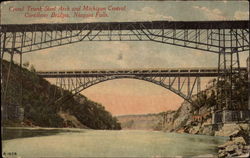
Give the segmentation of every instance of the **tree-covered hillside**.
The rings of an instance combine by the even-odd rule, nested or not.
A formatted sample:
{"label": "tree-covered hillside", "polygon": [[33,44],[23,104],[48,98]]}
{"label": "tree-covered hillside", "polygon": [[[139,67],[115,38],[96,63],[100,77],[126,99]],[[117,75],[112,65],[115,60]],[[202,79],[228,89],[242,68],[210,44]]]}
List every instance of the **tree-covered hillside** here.
{"label": "tree-covered hillside", "polygon": [[[24,109],[24,118],[23,123],[28,122],[34,125],[44,127],[77,127],[73,121],[78,122],[78,124],[83,124],[80,127],[86,126],[93,129],[121,129],[120,125],[117,121],[117,119],[110,114],[103,106],[88,99],[82,95],[78,95],[74,97],[71,97],[63,102],[59,102],[56,104],[54,104],[55,98],[59,98],[61,93],[60,89],[56,86],[52,85],[46,80],[36,75],[34,68],[30,72],[27,68],[22,69],[22,74],[17,64],[13,64],[10,73],[9,80],[8,89],[4,105],[8,105],[8,107],[15,105],[21,105]],[[9,62],[3,60],[2,77],[2,88],[6,87],[7,72],[9,66]],[[5,119],[5,125],[11,125],[10,122],[21,123],[11,117],[11,114],[14,113],[12,108],[8,108],[8,119]],[[64,96],[66,94],[70,95],[70,92],[66,91],[63,91]],[[2,92],[1,97],[3,101],[4,94]],[[21,93],[23,97],[21,100],[20,95]],[[74,119],[67,119],[72,118]]]}
{"label": "tree-covered hillside", "polygon": [[[232,84],[232,95],[231,93],[232,99],[232,107],[229,107],[230,110],[247,110],[248,108],[248,97],[249,93],[248,86],[248,77],[246,72],[242,72],[241,74],[233,75],[232,78],[232,83],[229,82],[231,81],[215,81],[215,86],[209,88],[201,92],[194,98],[194,102],[193,104],[195,107],[195,109],[198,109],[204,106],[213,107],[215,107],[221,105],[224,107],[226,106],[226,100],[228,100],[230,95],[230,84]],[[224,94],[228,94],[227,96]]]}

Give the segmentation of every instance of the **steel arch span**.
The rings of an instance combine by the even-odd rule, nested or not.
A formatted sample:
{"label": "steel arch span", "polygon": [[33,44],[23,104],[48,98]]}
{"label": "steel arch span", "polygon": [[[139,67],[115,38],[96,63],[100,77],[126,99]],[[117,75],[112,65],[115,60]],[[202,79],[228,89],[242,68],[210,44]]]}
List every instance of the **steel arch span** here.
{"label": "steel arch span", "polygon": [[100,83],[112,80],[121,79],[134,79],[149,82],[162,87],[176,94],[181,97],[185,100],[191,103],[192,103],[192,95],[199,93],[200,89],[200,77],[149,77],[141,76],[125,75],[119,76],[121,75],[114,75],[112,76],[95,77],[81,78],[57,78],[56,81],[56,85],[61,88],[61,93],[62,97],[60,98],[55,98],[55,103],[59,102],[65,98],[62,91],[66,90],[70,91],[72,95],[67,97],[71,97],[78,94],[82,91],[90,87]]}
{"label": "steel arch span", "polygon": [[[63,96],[63,90],[69,91],[73,96],[90,87],[99,83],[111,80],[120,79],[134,79],[146,81],[160,86],[171,91],[191,103],[192,101],[192,96],[199,93],[201,89],[201,85],[200,78],[203,77],[217,77],[220,73],[217,68],[172,68],[168,69],[127,69],[99,70],[78,70],[56,71],[40,71],[36,72],[39,76],[48,79],[56,79],[55,85],[61,90],[60,95]],[[246,68],[242,67],[241,72],[246,71]],[[61,100],[56,98],[53,100]],[[57,96],[56,94],[53,96]],[[55,91],[60,92],[56,90]]]}

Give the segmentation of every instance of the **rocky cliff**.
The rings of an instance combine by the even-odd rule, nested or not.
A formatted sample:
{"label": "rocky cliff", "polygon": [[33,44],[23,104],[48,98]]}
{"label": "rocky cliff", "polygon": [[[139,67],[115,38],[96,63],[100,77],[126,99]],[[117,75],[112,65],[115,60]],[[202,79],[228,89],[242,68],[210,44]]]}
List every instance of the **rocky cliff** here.
{"label": "rocky cliff", "polygon": [[172,132],[186,133],[195,134],[199,134],[212,135],[214,134],[212,130],[211,123],[211,107],[205,105],[197,109],[190,104],[190,103],[185,101],[177,111],[166,112],[165,115],[166,121],[164,122],[164,126],[162,130]]}
{"label": "rocky cliff", "polygon": [[250,155],[250,124],[235,123],[231,123],[229,124],[225,124],[220,130],[215,132],[215,135],[218,136],[225,136],[229,137],[229,140],[225,143],[219,146],[218,147],[218,156],[219,158],[234,157],[249,157]]}
{"label": "rocky cliff", "polygon": [[[173,113],[167,113],[166,111],[164,118],[172,117],[166,121],[163,130],[170,131],[184,132],[194,134],[198,134],[215,135],[211,125],[212,121],[212,110],[219,105],[221,105],[226,108],[225,101],[229,99],[218,90],[222,88],[221,87],[230,85],[229,81],[222,81],[218,82],[218,84],[216,80],[211,80],[207,86],[208,87],[196,95],[191,97],[193,101],[192,104],[185,101],[178,110]],[[241,73],[240,76],[232,76],[232,83],[233,87],[232,96],[232,105],[231,110],[247,111],[248,107],[248,95],[249,95],[247,79],[247,73]],[[219,97],[222,99],[217,99]]]}
{"label": "rocky cliff", "polygon": [[[164,118],[166,118],[162,130],[166,131],[175,132],[194,134],[212,135],[221,136],[225,136],[230,138],[230,140],[224,144],[218,147],[218,157],[233,157],[237,156],[244,157],[250,157],[250,124],[245,120],[241,122],[229,123],[225,124],[221,124],[221,127],[219,131],[215,131],[212,126],[212,109],[217,105],[219,105],[217,98],[216,90],[216,86],[209,86],[209,87],[195,96],[193,96],[193,102],[192,106],[189,102],[184,102],[178,110],[173,112],[165,112]],[[233,81],[234,89],[233,93],[234,105],[234,110],[241,110],[246,111],[248,108],[248,98],[249,92],[247,88],[247,78],[246,74],[242,74],[239,78],[234,78]],[[219,83],[222,84],[229,84],[227,83]]]}

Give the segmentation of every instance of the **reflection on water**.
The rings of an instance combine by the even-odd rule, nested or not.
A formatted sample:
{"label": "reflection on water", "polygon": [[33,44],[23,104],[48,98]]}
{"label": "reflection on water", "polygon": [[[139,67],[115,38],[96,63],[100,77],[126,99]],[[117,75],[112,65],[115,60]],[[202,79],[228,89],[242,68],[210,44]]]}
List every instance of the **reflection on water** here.
{"label": "reflection on water", "polygon": [[217,146],[225,142],[226,138],[208,136],[183,134],[169,133],[150,131],[129,131],[123,130],[119,131],[74,129],[30,129],[8,129],[9,134],[22,133],[14,139],[13,136],[7,136],[3,142],[3,150],[6,152],[16,152],[17,156],[26,157],[100,157],[162,157],[185,156],[192,156],[210,154],[217,154]]}
{"label": "reflection on water", "polygon": [[42,136],[46,136],[53,135],[57,134],[61,132],[80,132],[78,131],[67,130],[57,129],[44,129],[40,128],[36,129],[28,128],[25,129],[21,128],[3,128],[3,135],[2,140],[7,140],[19,138],[31,137]]}

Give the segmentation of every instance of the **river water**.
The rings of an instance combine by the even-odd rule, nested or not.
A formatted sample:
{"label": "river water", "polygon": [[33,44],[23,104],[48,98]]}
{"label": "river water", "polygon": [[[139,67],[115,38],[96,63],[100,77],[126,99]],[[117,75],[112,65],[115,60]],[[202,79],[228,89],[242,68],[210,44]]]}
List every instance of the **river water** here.
{"label": "river water", "polygon": [[73,129],[31,128],[8,128],[4,130],[4,137],[2,142],[3,146],[3,150],[4,154],[13,153],[18,156],[25,157],[100,157],[162,157],[185,156],[192,156],[212,154],[216,155],[217,151],[216,147],[226,141],[226,138],[208,136],[168,133],[157,131],[123,130],[118,131],[102,130]]}

